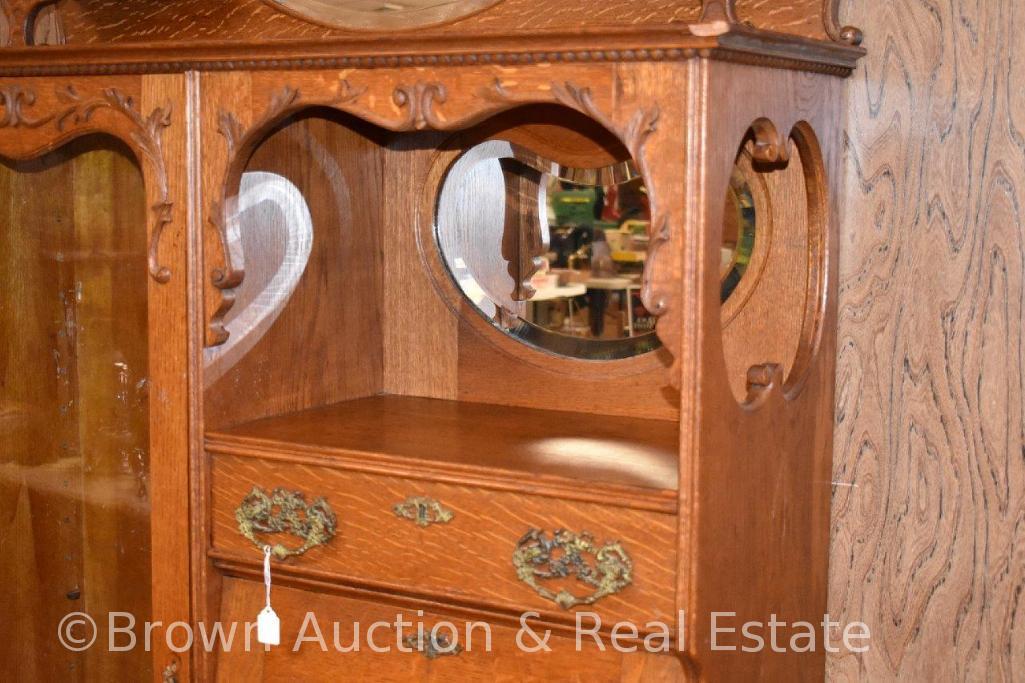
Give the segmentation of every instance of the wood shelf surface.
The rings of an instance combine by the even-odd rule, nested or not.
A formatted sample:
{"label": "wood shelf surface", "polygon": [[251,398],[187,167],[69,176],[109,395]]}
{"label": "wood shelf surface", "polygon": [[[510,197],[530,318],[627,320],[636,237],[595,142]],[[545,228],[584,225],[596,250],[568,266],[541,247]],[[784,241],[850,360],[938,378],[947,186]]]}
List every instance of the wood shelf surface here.
{"label": "wood shelf surface", "polygon": [[617,417],[561,411],[532,409],[447,400],[381,395],[254,421],[207,434],[207,445],[210,450],[249,448],[270,451],[306,452],[328,457],[334,454],[358,455],[367,463],[399,461],[413,467],[505,472],[527,479],[557,479],[665,493],[678,490],[678,424],[671,421]]}

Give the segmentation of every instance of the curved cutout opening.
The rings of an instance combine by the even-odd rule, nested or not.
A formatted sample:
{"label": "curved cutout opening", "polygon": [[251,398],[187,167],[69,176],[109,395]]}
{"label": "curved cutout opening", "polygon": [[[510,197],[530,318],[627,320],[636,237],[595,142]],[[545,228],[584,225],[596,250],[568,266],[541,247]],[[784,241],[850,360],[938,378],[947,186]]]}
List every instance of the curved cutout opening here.
{"label": "curved cutout opening", "polygon": [[724,297],[721,311],[723,352],[732,393],[739,403],[752,404],[766,387],[777,384],[790,399],[798,395],[817,348],[825,302],[828,209],[823,161],[814,132],[806,122],[798,123],[784,139],[765,118],[754,124],[738,150],[727,202],[724,235],[730,235],[730,206],[735,204],[737,177],[743,178],[754,207],[754,244],[739,282],[728,297]]}
{"label": "curved cutout opening", "polygon": [[[636,170],[618,139],[588,118],[562,106],[526,105],[500,113],[456,134],[433,131],[390,131],[329,106],[279,111],[238,134],[225,184],[225,241],[244,276],[231,292],[235,302],[224,318],[230,333],[228,344],[207,349],[204,376],[207,423],[215,429],[275,415],[382,394],[456,398],[484,403],[512,401],[522,407],[551,407],[543,392],[500,392],[503,379],[513,372],[523,383],[542,386],[557,372],[561,383],[574,388],[553,402],[564,410],[638,416],[643,407],[645,415],[672,420],[678,416],[678,397],[665,380],[668,351],[622,356],[621,360],[603,364],[577,357],[572,344],[540,354],[537,346],[502,334],[473,309],[447,270],[434,237],[434,223],[445,172],[469,149],[488,143],[541,148],[546,154],[508,160],[521,166],[509,171],[517,177],[546,171],[554,183],[636,181]],[[609,321],[624,312],[613,293],[606,307]],[[611,386],[616,399],[604,401],[601,387]],[[540,228],[548,212],[538,209],[533,222]],[[535,182],[534,207],[542,206],[540,187]],[[508,278],[509,259],[502,260]]]}

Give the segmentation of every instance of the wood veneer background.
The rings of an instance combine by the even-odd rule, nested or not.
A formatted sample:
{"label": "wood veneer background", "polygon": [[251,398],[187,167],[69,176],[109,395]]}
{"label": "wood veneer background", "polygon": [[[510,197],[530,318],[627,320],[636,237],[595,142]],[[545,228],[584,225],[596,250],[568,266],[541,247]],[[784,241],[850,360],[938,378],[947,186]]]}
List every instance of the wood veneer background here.
{"label": "wood veneer background", "polygon": [[834,487],[830,613],[844,621],[863,620],[872,627],[872,650],[864,655],[831,655],[827,669],[832,680],[1022,680],[1025,676],[1025,453],[1023,446],[1023,273],[1025,258],[1025,0],[844,0],[844,21],[864,28],[869,55],[849,84],[847,191],[842,230],[839,356],[834,480],[848,485]]}

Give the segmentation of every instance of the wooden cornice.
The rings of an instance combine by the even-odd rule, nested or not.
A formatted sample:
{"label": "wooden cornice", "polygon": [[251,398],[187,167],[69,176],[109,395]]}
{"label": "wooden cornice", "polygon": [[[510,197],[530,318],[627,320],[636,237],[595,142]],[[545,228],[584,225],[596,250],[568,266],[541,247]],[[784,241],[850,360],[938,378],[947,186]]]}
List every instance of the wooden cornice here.
{"label": "wooden cornice", "polygon": [[680,61],[697,57],[848,76],[865,51],[859,47],[734,26],[717,35],[696,35],[699,25],[683,27],[651,27],[532,33],[508,32],[469,36],[421,35],[414,37],[360,37],[291,41],[240,42],[236,41],[206,41],[187,44],[162,43],[102,45],[74,45],[3,49],[0,53],[0,76],[55,76],[100,74],[175,73],[189,71],[262,70],[334,68],[377,68],[413,66],[511,65],[562,62]]}

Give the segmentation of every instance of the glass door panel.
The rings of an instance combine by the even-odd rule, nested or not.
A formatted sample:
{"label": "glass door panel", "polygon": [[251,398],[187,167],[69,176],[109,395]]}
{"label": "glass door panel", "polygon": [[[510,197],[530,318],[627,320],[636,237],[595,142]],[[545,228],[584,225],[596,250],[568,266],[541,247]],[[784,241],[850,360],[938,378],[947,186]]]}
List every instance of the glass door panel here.
{"label": "glass door panel", "polygon": [[[105,635],[109,611],[129,612],[140,625],[151,616],[149,466],[146,203],[142,173],[130,149],[112,138],[91,135],[33,162],[0,163],[0,526],[0,597],[5,613],[0,622],[0,660],[8,680],[144,680],[152,677],[150,657],[141,646],[127,653],[108,653]],[[73,652],[58,639],[59,623],[71,612],[89,613],[100,627],[98,643],[83,653]],[[89,638],[90,631],[82,625],[70,633],[75,638]]]}

